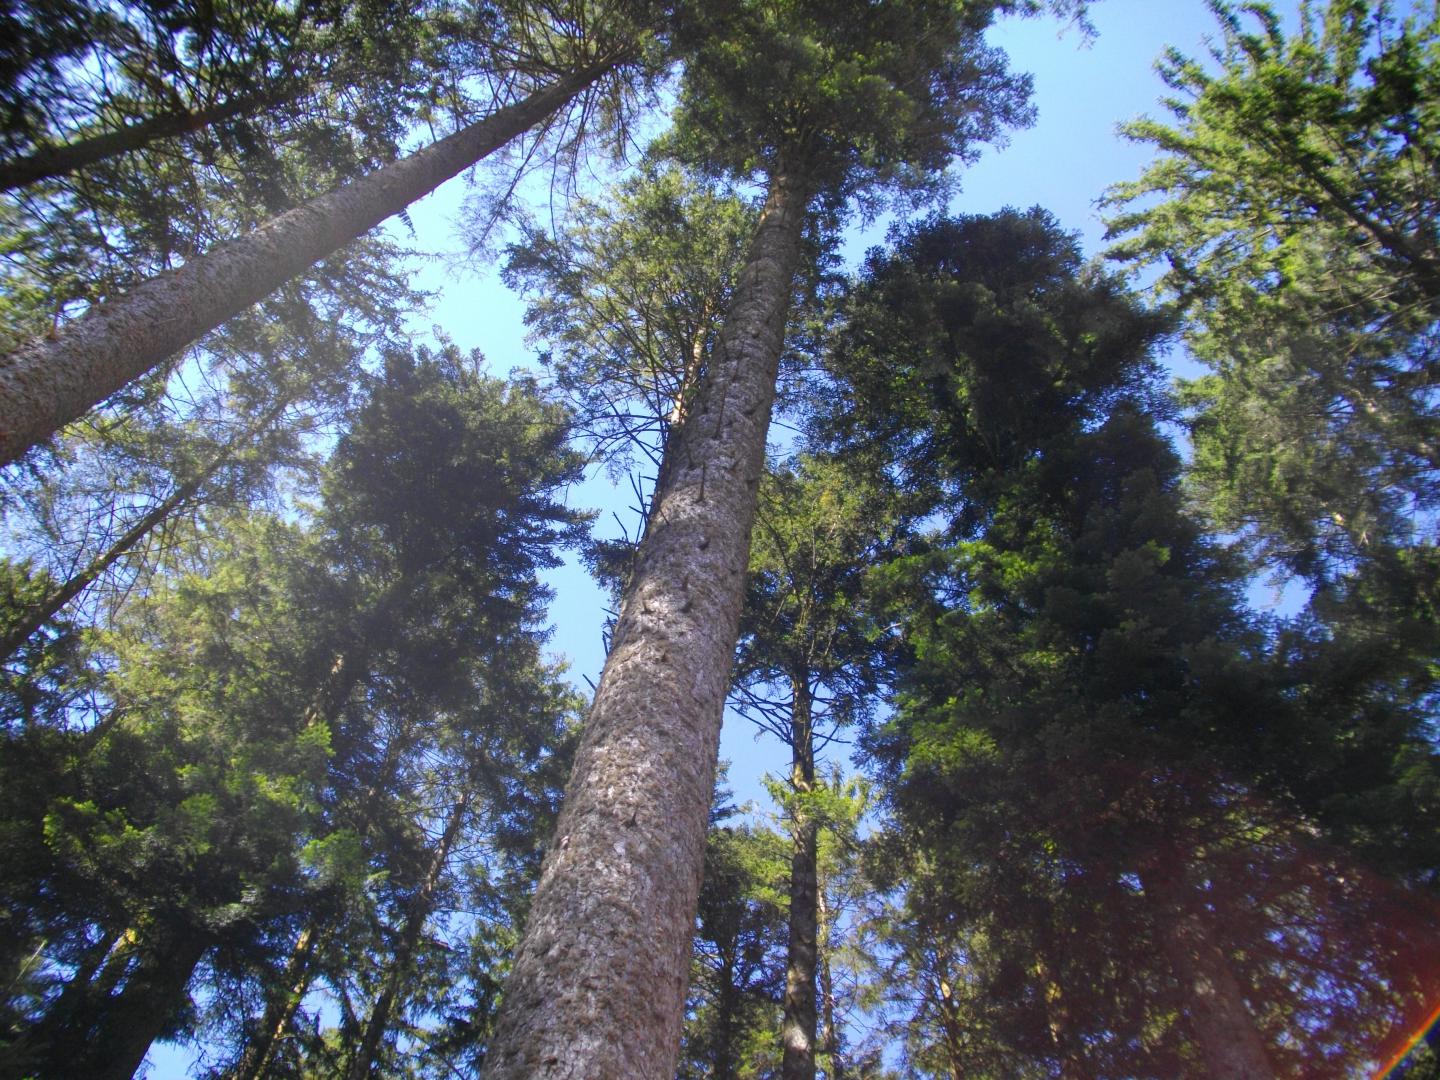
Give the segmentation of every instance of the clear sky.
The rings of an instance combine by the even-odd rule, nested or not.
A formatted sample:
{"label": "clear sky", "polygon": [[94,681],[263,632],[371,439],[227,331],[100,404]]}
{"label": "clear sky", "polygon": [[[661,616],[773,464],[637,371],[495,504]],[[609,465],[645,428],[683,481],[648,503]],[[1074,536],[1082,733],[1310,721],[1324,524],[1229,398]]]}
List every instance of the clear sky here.
{"label": "clear sky", "polygon": [[[949,206],[953,212],[986,213],[1005,207],[1044,206],[1067,228],[1080,232],[1087,255],[1101,251],[1103,228],[1095,202],[1110,184],[1137,176],[1150,152],[1118,137],[1118,124],[1142,114],[1164,115],[1158,100],[1166,89],[1152,70],[1154,61],[1169,44],[1191,55],[1201,54],[1217,27],[1203,0],[1096,0],[1090,17],[1098,32],[1093,42],[1049,19],[1011,20],[999,25],[990,39],[1010,53],[1012,68],[1033,73],[1038,119],[1033,128],[1013,133],[1007,147],[989,152],[961,177],[962,189]],[[415,283],[438,294],[434,307],[415,321],[418,330],[437,325],[463,348],[480,347],[496,371],[533,364],[533,352],[525,344],[522,303],[502,286],[493,265],[434,260],[417,272]],[[603,659],[600,636],[604,600],[583,569],[571,564],[553,574],[553,651],[570,659],[574,681],[597,678]],[[768,802],[758,779],[767,771],[781,773],[788,763],[778,743],[767,735],[757,742],[745,721],[727,716],[721,754],[732,761],[730,784],[738,801]],[[393,234],[402,242],[432,252],[459,251],[456,224],[467,183],[457,177],[411,210],[415,233],[392,221]],[[572,493],[572,504],[623,513],[630,496],[596,477]],[[180,1080],[193,1057],[179,1048],[157,1047],[151,1058],[151,1080]],[[852,264],[884,237],[884,224],[846,237],[845,251]],[[1293,12],[1295,4],[1282,1],[1275,6]]]}

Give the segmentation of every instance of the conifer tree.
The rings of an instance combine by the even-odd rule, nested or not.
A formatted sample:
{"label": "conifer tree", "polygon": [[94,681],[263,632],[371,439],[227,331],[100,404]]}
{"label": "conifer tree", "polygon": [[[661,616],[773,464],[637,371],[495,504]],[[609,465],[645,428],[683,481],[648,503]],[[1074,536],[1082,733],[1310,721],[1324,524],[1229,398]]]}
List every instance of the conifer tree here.
{"label": "conifer tree", "polygon": [[812,215],[868,191],[932,185],[955,154],[971,154],[1006,121],[1023,117],[1022,88],[978,38],[994,7],[956,8],[922,3],[837,8],[834,4],[733,5],[693,10],[676,38],[689,53],[674,146],[679,155],[736,179],[765,178],[766,200],[717,343],[687,416],[669,443],[607,660],[504,1004],[487,1068],[493,1077],[630,1076],[658,1078],[673,1075],[679,1045],[691,925],[701,881],[705,830],[731,655],[738,631],[749,540],[789,303]]}

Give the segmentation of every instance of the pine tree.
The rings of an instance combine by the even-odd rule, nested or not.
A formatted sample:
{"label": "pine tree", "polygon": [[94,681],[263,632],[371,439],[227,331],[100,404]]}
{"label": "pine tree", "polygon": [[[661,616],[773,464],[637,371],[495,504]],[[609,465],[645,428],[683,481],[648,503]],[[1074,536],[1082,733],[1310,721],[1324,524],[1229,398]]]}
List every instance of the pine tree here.
{"label": "pine tree", "polygon": [[[922,3],[838,10],[833,4],[705,9],[678,35],[689,56],[675,147],[719,173],[766,177],[766,199],[717,344],[688,415],[667,446],[650,512],[561,816],[519,952],[487,1067],[492,1076],[671,1076],[680,1039],[690,927],[701,881],[705,827],[732,648],[738,631],[750,532],[789,301],[801,263],[806,224],[822,204],[835,209],[863,190],[932,182],[956,152],[967,152],[1020,112],[1019,85],[977,41],[991,7],[966,12]],[[857,116],[877,120],[874,128],[856,129]]]}

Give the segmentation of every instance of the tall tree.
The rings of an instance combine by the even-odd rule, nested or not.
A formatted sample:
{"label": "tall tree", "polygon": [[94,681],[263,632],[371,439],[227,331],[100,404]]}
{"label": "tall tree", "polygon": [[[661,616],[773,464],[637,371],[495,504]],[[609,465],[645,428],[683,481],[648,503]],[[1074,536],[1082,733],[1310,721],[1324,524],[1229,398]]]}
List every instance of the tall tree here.
{"label": "tall tree", "polygon": [[904,524],[897,495],[837,460],[803,457],[790,466],[769,471],[762,483],[736,670],[735,702],[740,711],[788,747],[791,760],[783,800],[791,842],[787,966],[782,1035],[784,1080],[814,1080],[818,1048],[821,890],[819,853],[823,834],[828,832],[834,793],[817,772],[817,755],[842,729],[867,715],[879,686],[881,655],[860,601],[865,571],[897,547]]}
{"label": "tall tree", "polygon": [[131,286],[123,295],[95,305],[61,331],[19,348],[0,360],[0,381],[5,405],[0,417],[0,460],[8,462],[209,331],[434,188],[591,92],[598,81],[640,60],[642,29],[631,22],[625,10],[592,13],[581,29],[567,36],[564,26],[547,35],[531,35],[545,50],[508,81],[513,100],[439,142],[282,214],[244,236],[187,259],[182,267]]}
{"label": "tall tree", "polygon": [[486,1070],[494,1077],[672,1076],[683,1016],[690,931],[699,890],[720,723],[743,596],[748,546],[789,302],[812,212],[867,191],[931,184],[955,154],[974,154],[977,141],[995,136],[1004,121],[1022,117],[1023,82],[1010,78],[978,38],[995,7],[956,9],[949,4],[818,5],[804,3],[696,8],[678,38],[689,51],[675,147],[714,170],[741,178],[764,176],[767,197],[715,351],[687,415],[667,446],[650,512],[561,815],[505,999]]}
{"label": "tall tree", "polygon": [[[882,437],[899,457],[936,475],[949,523],[933,547],[885,571],[907,638],[907,670],[895,715],[871,739],[902,822],[897,857],[923,870],[910,878],[905,929],[945,940],[983,991],[968,996],[982,1019],[970,1035],[1003,1032],[997,1045],[971,1047],[984,1068],[1012,1053],[1038,1064],[1042,1075],[1290,1075],[1365,1055],[1360,1032],[1345,1051],[1320,1034],[1334,1019],[1300,973],[1318,965],[1391,1022],[1406,1012],[1415,986],[1403,963],[1378,972],[1348,959],[1367,950],[1350,937],[1367,892],[1329,892],[1303,869],[1321,858],[1313,819],[1295,819],[1285,689],[1269,681],[1265,636],[1238,603],[1239,569],[1181,511],[1176,456],[1155,428],[1152,348],[1166,322],[1140,308],[1115,280],[1082,271],[1077,249],[1042,212],[928,223],[903,237],[895,254],[873,259],[835,342],[834,367],[854,385],[879,394],[838,424],[858,441]],[[1393,766],[1384,780],[1352,778],[1374,797],[1407,783]],[[1387,744],[1401,761],[1423,744],[1414,730]],[[1322,801],[1307,808],[1326,821]]]}
{"label": "tall tree", "polygon": [[[573,479],[578,460],[562,450],[564,419],[523,388],[505,389],[452,355],[416,360],[396,355],[333,459],[318,528],[231,521],[134,614],[128,637],[115,636],[119,665],[109,689],[125,715],[95,735],[21,730],[3,748],[7,775],[49,754],[47,773],[24,784],[33,805],[7,801],[6,840],[17,858],[6,884],[15,931],[59,957],[85,953],[97,937],[123,945],[97,968],[76,971],[70,988],[28,1010],[4,1054],[6,1073],[41,1063],[42,1070],[128,1076],[185,1002],[184,989],[205,953],[216,950],[211,969],[251,965],[272,932],[287,944],[314,902],[324,912],[342,878],[363,886],[366,854],[425,846],[393,797],[434,741],[436,707],[490,687],[527,685],[517,674],[534,670],[535,622],[544,593],[533,579],[557,540],[573,538],[578,521],[550,499],[555,486]],[[496,717],[471,712],[448,746],[483,738]],[[367,805],[368,831],[351,818],[352,799]],[[381,740],[401,757],[382,762]]]}

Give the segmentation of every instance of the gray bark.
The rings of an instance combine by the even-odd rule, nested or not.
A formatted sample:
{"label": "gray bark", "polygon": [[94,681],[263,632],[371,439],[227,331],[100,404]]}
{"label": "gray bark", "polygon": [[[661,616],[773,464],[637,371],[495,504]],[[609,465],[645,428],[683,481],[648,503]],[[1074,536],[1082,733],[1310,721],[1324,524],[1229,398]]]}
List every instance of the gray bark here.
{"label": "gray bark", "polygon": [[1184,997],[1186,1019],[1210,1076],[1232,1080],[1273,1080],[1277,1074],[1231,967],[1188,893],[1188,886],[1176,876],[1178,871],[1147,874],[1141,885],[1154,899],[1160,945]]}
{"label": "gray bark", "polygon": [[[814,1080],[816,1073],[817,986],[816,977],[818,925],[818,855],[816,822],[802,805],[791,814],[791,861],[786,982],[783,1003],[781,1080]],[[814,788],[814,750],[808,677],[802,673],[792,675],[791,732],[792,763],[791,785],[796,795],[804,796]]]}
{"label": "gray bark", "polygon": [[0,359],[0,464],[8,463],[100,402],[319,261],[545,119],[618,64],[613,57],[576,72],[414,154],[281,215],[246,236],[221,245],[175,269],[148,279],[122,295],[97,305],[52,337],[39,339]]}
{"label": "gray bark", "polygon": [[797,177],[776,172],[717,349],[688,414],[667,445],[651,513],[532,907],[486,1060],[486,1080],[670,1080],[675,1076],[722,710],[727,695],[748,563],[748,549],[787,314],[801,255],[809,186]]}

